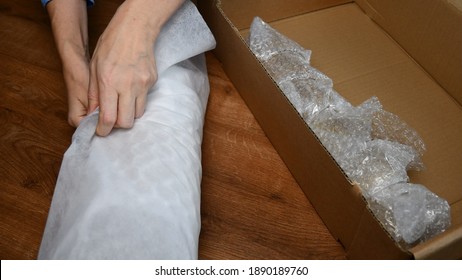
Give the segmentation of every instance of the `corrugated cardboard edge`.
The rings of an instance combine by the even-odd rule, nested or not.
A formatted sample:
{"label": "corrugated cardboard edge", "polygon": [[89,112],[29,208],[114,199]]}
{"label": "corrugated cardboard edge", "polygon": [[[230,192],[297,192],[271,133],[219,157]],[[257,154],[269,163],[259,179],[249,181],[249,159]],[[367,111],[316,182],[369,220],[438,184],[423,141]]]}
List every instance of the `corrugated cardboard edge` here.
{"label": "corrugated cardboard edge", "polygon": [[431,240],[430,240],[411,249],[416,259],[455,259],[460,258],[460,252],[462,252],[462,239],[460,238],[462,235],[462,228],[458,227],[448,231],[441,235],[437,236]]}
{"label": "corrugated cardboard edge", "polygon": [[[371,210],[366,206],[362,215],[360,221],[355,237],[350,247],[347,251],[348,259],[410,259],[414,258],[411,252],[401,249],[383,227],[380,222],[378,222]],[[357,187],[359,192],[359,187]]]}
{"label": "corrugated cardboard edge", "polygon": [[[286,98],[279,90],[262,66],[248,48],[238,30],[227,17],[217,1],[201,1],[198,6],[215,35],[217,42],[216,55],[223,62],[223,67],[272,143],[319,214],[334,237],[338,239],[345,248],[349,258],[358,259],[408,259],[413,257],[408,253],[399,248],[383,229],[368,209],[364,200],[357,188],[351,184],[336,163]],[[308,167],[301,164],[307,160],[320,162],[320,166],[315,165]],[[251,74],[251,78],[244,75],[244,71]],[[288,142],[287,136],[294,137]],[[287,143],[297,143],[297,145],[291,145]]]}

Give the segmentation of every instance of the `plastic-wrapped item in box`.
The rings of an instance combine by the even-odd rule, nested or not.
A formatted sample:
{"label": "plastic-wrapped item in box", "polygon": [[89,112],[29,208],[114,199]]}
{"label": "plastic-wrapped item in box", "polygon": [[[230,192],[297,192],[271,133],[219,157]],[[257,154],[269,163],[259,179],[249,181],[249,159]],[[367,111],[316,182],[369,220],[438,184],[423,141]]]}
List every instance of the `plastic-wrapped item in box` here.
{"label": "plastic-wrapped item in box", "polygon": [[407,171],[424,169],[421,157],[425,150],[425,145],[416,131],[410,127],[397,116],[384,110],[377,97],[373,97],[356,107],[352,105],[333,89],[333,82],[329,77],[310,65],[311,52],[279,33],[256,16],[251,26],[249,40],[250,48],[298,112],[350,179],[358,184],[372,212],[396,242],[406,247],[429,239],[450,227],[450,210],[447,201],[439,197],[421,185],[410,183]]}

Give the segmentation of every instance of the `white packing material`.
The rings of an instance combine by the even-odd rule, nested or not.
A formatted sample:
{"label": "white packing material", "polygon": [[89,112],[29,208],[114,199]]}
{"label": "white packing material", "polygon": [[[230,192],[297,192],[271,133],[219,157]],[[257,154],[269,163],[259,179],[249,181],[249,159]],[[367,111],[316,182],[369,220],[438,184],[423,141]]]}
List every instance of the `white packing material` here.
{"label": "white packing material", "polygon": [[114,129],[108,137],[97,137],[95,131],[98,117],[96,112],[84,119],[74,134],[70,148],[65,153],[54,194],[38,257],[40,259],[196,259],[198,255],[198,241],[201,221],[200,214],[201,152],[202,130],[209,90],[208,80],[203,52],[214,48],[216,41],[194,5],[187,0],[164,27],[154,48],[159,77],[157,83],[149,92],[145,114],[142,118],[136,120],[133,129]]}

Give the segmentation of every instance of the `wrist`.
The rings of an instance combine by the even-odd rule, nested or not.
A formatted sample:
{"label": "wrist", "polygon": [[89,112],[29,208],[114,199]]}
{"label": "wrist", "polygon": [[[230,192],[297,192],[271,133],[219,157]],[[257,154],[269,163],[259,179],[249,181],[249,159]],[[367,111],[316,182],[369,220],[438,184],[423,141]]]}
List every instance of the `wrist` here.
{"label": "wrist", "polygon": [[63,41],[58,48],[60,55],[63,67],[63,71],[67,71],[72,72],[72,69],[76,66],[86,65],[88,68],[89,62],[89,56],[88,45],[77,43],[70,41]]}
{"label": "wrist", "polygon": [[89,53],[88,48],[87,13],[86,2],[83,0],[77,1],[73,0],[69,1],[61,0],[56,0],[50,2],[47,6],[56,46],[63,65],[63,69],[70,67],[74,63],[81,61],[88,61]]}
{"label": "wrist", "polygon": [[81,83],[81,82],[89,79],[89,62],[88,58],[78,53],[68,53],[66,56],[62,57],[62,68],[63,76],[68,87],[72,83]]}
{"label": "wrist", "polygon": [[173,13],[180,7],[184,0],[126,0],[119,8],[120,11],[133,27],[135,31],[139,31],[147,33],[154,40],[160,32],[162,27],[168,20]]}

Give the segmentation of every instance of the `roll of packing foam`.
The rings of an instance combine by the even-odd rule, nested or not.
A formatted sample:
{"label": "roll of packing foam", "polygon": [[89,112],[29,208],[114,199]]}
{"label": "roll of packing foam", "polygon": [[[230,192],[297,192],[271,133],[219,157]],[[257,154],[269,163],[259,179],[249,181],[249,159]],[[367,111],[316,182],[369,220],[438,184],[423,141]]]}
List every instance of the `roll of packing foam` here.
{"label": "roll of packing foam", "polygon": [[96,113],[84,119],[74,134],[71,145],[64,156],[39,253],[39,259],[195,259],[198,255],[198,241],[200,225],[201,142],[203,122],[209,90],[208,81],[203,53],[216,45],[213,36],[193,4],[187,1],[164,27],[155,47],[155,53],[159,76],[157,83],[149,92],[145,114],[142,118],[136,120],[133,129],[114,129],[108,137],[97,137],[95,131],[98,117]]}

